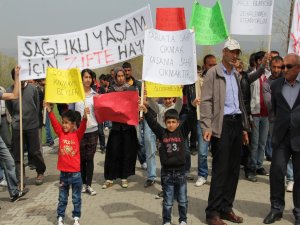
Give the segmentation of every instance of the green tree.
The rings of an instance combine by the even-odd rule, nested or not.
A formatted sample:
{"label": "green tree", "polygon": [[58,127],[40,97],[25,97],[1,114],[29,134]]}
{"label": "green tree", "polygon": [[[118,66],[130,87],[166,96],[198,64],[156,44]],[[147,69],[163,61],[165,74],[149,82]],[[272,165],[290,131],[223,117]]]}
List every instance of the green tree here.
{"label": "green tree", "polygon": [[14,68],[17,62],[15,58],[13,57],[8,56],[0,52],[0,86],[7,87],[12,84],[11,73],[12,68]]}

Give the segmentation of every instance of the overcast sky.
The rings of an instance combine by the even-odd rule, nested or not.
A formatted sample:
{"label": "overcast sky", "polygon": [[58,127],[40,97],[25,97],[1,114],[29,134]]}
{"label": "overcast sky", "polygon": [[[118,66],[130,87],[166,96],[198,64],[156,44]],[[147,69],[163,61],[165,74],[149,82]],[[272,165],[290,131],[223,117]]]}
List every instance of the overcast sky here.
{"label": "overcast sky", "polygon": [[[154,26],[155,24],[155,10],[159,7],[184,7],[186,16],[187,24],[189,21],[194,0],[83,0],[0,0],[0,51],[13,56],[17,55],[17,35],[30,36],[56,34],[73,32],[92,27],[122,16],[150,4]],[[290,0],[275,0],[273,26],[272,48],[277,49],[283,54],[285,54],[286,46],[286,41],[283,37],[280,25],[278,25],[279,19],[288,25]],[[236,39],[240,40],[242,47],[248,51],[255,50],[263,44],[267,47],[268,37],[262,36],[253,38],[253,36],[235,36]],[[228,28],[230,27],[230,18],[231,14],[232,0],[221,0],[222,5]],[[197,0],[202,4],[209,7],[215,4],[216,0]],[[284,33],[288,32],[285,28]]]}

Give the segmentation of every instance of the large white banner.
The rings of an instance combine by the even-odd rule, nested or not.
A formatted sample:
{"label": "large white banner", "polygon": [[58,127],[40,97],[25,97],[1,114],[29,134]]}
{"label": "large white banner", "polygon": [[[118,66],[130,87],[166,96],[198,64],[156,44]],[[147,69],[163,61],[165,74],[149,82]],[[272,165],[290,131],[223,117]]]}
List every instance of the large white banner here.
{"label": "large white banner", "polygon": [[46,68],[51,67],[62,69],[67,69],[77,67],[81,69],[86,68],[90,69],[103,67],[133,58],[143,54],[144,42],[144,29],[153,27],[151,13],[149,5],[145,7],[125,16],[95,27],[77,32],[55,35],[27,37],[23,36],[18,36],[18,62],[21,67],[20,79],[23,80],[45,78]]}
{"label": "large white banner", "polygon": [[143,80],[161,84],[178,85],[185,85],[195,83],[197,76],[196,45],[195,47],[195,34],[191,30],[171,31],[163,31],[152,29],[148,29],[145,33],[144,58],[143,59],[143,73],[142,78]]}
{"label": "large white banner", "polygon": [[300,2],[299,0],[295,0],[294,5],[293,15],[292,24],[290,32],[289,42],[288,53],[294,53],[300,55]]}
{"label": "large white banner", "polygon": [[231,23],[230,27],[231,31],[231,34],[244,35],[271,35],[274,0],[264,0],[260,1],[254,0],[233,0],[232,4]]}

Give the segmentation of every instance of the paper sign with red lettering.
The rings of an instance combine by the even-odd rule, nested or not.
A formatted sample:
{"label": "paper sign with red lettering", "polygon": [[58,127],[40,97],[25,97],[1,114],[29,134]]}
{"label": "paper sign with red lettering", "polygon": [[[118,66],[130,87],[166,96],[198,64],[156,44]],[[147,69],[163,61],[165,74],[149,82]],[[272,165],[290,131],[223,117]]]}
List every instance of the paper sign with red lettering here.
{"label": "paper sign with red lettering", "polygon": [[157,8],[156,13],[156,29],[160,30],[171,31],[181,30],[186,29],[186,24],[184,8]]}
{"label": "paper sign with red lettering", "polygon": [[292,24],[290,32],[289,43],[288,53],[294,53],[300,55],[300,2],[299,0],[295,0],[294,4],[294,8],[293,15]]}
{"label": "paper sign with red lettering", "polygon": [[150,7],[147,6],[134,12],[104,24],[88,29],[76,32],[56,35],[27,37],[23,36],[18,36],[18,62],[21,67],[20,76],[20,80],[27,80],[45,78],[46,68],[51,67],[62,69],[77,68],[81,69],[86,68],[99,68],[118,63],[139,56],[143,54],[144,32],[146,28],[152,28],[152,21]]}
{"label": "paper sign with red lettering", "polygon": [[116,122],[125,123],[129,125],[138,125],[138,103],[139,97],[137,91],[123,91],[121,92],[115,92],[94,96],[94,111],[97,122],[101,123],[105,121],[111,121]]}

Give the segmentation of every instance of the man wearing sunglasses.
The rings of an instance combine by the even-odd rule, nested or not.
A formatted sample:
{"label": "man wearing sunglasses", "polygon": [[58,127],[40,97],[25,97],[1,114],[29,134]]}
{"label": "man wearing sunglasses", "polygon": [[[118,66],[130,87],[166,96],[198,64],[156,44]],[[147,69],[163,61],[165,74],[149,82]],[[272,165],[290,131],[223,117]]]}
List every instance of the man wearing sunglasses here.
{"label": "man wearing sunglasses", "polygon": [[263,222],[266,224],[270,224],[282,218],[282,216],[285,204],[284,196],[285,192],[284,178],[287,168],[287,163],[292,155],[292,160],[294,175],[294,189],[293,196],[294,208],[293,212],[295,217],[295,225],[300,225],[300,154],[300,92],[300,56],[293,54],[288,54],[284,59],[282,68],[285,76],[279,78],[272,83],[271,88],[271,95],[272,107],[275,115],[274,126],[272,141],[273,152],[270,173],[270,192],[271,210]]}

